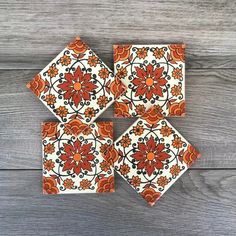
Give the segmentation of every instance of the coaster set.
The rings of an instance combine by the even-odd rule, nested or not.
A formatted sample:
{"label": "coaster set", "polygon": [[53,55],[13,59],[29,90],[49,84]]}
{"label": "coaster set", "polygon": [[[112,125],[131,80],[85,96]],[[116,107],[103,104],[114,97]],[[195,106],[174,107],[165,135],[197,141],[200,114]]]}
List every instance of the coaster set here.
{"label": "coaster set", "polygon": [[[96,54],[78,37],[73,41],[37,75],[26,85],[61,122],[46,122],[42,124],[43,194],[84,193],[115,192],[114,171],[118,173],[152,206],[185,171],[186,171],[201,154],[163,117],[185,116],[185,44],[145,45],[114,45],[114,74]],[[113,122],[95,122],[102,112],[108,108],[114,102],[114,117],[138,117],[137,121],[132,125],[113,143]]]}

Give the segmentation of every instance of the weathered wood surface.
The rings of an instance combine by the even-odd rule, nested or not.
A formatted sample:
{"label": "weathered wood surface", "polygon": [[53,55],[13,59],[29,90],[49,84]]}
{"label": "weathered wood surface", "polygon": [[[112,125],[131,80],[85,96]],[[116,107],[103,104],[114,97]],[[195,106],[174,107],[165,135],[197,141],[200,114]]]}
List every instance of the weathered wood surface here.
{"label": "weathered wood surface", "polygon": [[163,1],[149,0],[138,1],[134,0],[127,1],[109,0],[98,1],[94,0],[64,1],[57,0],[53,1],[41,0],[13,0],[0,2],[0,68],[42,68],[76,35],[80,35],[111,67],[112,63],[112,45],[118,43],[158,43],[183,42],[187,44],[187,68],[236,68],[236,1],[218,0],[213,2],[209,0],[192,1],[184,0]]}
{"label": "weathered wood surface", "polygon": [[[97,1],[93,0],[79,1],[14,0],[6,1],[0,0],[0,235],[140,235],[236,235],[236,137],[236,46],[236,1],[218,0],[214,1],[206,0],[194,1],[182,0],[163,1],[147,0],[139,1],[109,0]],[[80,35],[112,69],[112,45],[119,43],[159,43],[182,42],[187,44],[186,80],[187,100],[187,117],[168,119],[202,154],[202,158],[173,186],[152,209],[118,176],[116,180],[116,194],[100,195],[87,194],[77,195],[43,196],[41,192],[41,168],[40,123],[47,120],[57,120],[26,88],[25,84],[53,58],[76,35]],[[134,119],[112,119],[113,110],[111,106],[99,119],[115,121],[115,139],[133,123]]]}
{"label": "weathered wood surface", "polygon": [[[192,168],[236,168],[236,151],[235,153],[236,141],[235,137],[236,131],[236,73],[236,69],[191,69],[187,71],[186,79],[187,101],[187,114],[185,118],[175,118],[169,119],[172,124],[193,144],[199,149],[203,156]],[[0,123],[3,124],[0,128],[0,169],[41,169],[40,128],[41,122],[53,119],[56,120],[53,114],[27,89],[25,85],[37,72],[37,70],[2,70],[0,73],[1,82],[0,89],[0,97],[1,101],[0,106]],[[111,106],[99,119],[107,119],[115,121],[115,139],[134,122],[134,119],[113,119],[113,110]]]}
{"label": "weathered wood surface", "polygon": [[163,197],[154,207],[147,206],[145,201],[118,176],[116,179],[116,193],[110,194],[87,194],[48,196],[43,196],[41,190],[41,171],[0,171],[0,184],[1,188],[0,195],[0,223],[1,235],[95,235],[187,235],[236,235],[236,194],[236,170],[230,170],[226,171],[222,170],[191,170],[184,174],[181,178]]}

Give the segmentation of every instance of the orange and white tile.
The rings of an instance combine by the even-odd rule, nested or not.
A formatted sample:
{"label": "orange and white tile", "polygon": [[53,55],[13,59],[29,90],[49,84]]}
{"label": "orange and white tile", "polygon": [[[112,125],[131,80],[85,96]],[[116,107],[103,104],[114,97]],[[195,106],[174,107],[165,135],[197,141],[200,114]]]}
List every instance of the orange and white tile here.
{"label": "orange and white tile", "polygon": [[198,151],[165,119],[156,113],[158,112],[153,107],[150,111],[146,112],[144,116],[140,118],[115,141],[114,144],[115,151],[118,156],[116,159],[114,166],[116,171],[152,206],[156,203],[156,202],[195,161],[200,155]]}
{"label": "orange and white tile", "polygon": [[161,112],[163,116],[185,116],[185,44],[163,44],[159,45],[114,45],[114,75],[123,82],[127,88],[126,92],[115,101],[115,117],[140,117],[148,109],[154,106]]}
{"label": "orange and white tile", "polygon": [[112,146],[113,130],[113,122],[100,122],[94,123],[85,129],[78,135],[73,135],[79,130],[75,123],[73,125],[54,122],[46,122],[42,124],[42,149],[43,155],[42,159],[43,167],[43,194],[90,193],[114,192],[114,172],[113,167],[109,159],[106,159],[105,154],[108,149]]}
{"label": "orange and white tile", "polygon": [[119,80],[115,79],[113,73],[97,55],[91,50],[87,44],[77,37],[54,59],[38,74],[26,85],[60,121],[60,122],[67,123],[78,119],[81,123],[81,131],[88,125],[92,123],[100,114],[110,106],[121,93],[123,93],[125,88]]}

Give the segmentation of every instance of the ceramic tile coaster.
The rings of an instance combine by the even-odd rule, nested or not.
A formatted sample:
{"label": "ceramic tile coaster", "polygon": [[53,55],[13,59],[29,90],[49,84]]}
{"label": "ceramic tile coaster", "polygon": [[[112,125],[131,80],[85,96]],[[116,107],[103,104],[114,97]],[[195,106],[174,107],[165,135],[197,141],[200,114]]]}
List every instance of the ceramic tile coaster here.
{"label": "ceramic tile coaster", "polygon": [[165,116],[184,116],[185,112],[185,44],[164,44],[162,45],[114,45],[114,72],[116,77],[120,79],[125,84],[128,89],[126,91],[115,103],[115,117],[136,117],[141,115],[154,104],[161,112]]}
{"label": "ceramic tile coaster", "polygon": [[114,175],[113,166],[106,161],[104,154],[108,148],[112,145],[113,131],[113,126],[112,122],[100,122],[94,123],[82,131],[81,135],[77,136],[72,135],[72,131],[77,130],[76,125],[73,126],[66,124],[55,122],[47,122],[42,124],[42,139],[43,161],[43,193],[46,194],[82,193],[109,192],[114,192]]}
{"label": "ceramic tile coaster", "polygon": [[119,80],[115,79],[113,73],[95,53],[79,38],[77,38],[72,42],[54,59],[31,81],[26,85],[47,107],[61,122],[66,123],[76,119],[81,121],[81,130],[87,125],[92,123],[98,116],[114,102],[115,98],[119,96],[124,91],[125,87],[121,84]]}
{"label": "ceramic tile coaster", "polygon": [[114,144],[118,157],[114,165],[117,172],[151,205],[154,205],[155,203],[169,188],[192,164],[200,155],[196,149],[166,120],[163,118],[156,116],[156,112],[153,108],[152,111],[144,117],[137,120],[121,137],[116,140]]}

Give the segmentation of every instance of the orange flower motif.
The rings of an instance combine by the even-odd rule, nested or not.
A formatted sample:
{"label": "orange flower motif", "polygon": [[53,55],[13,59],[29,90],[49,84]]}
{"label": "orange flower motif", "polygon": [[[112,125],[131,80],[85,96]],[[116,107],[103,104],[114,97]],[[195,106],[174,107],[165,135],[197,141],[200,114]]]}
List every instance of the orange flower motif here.
{"label": "orange flower motif", "polygon": [[65,73],[64,78],[65,82],[62,83],[58,85],[58,89],[59,87],[61,89],[63,93],[64,99],[73,101],[76,107],[78,107],[79,103],[83,100],[87,101],[91,99],[91,95],[93,92],[97,87],[98,86],[94,84],[90,81],[91,79],[91,73],[87,73],[82,71],[82,70],[79,66],[72,75],[72,73]]}
{"label": "orange flower motif", "polygon": [[145,96],[149,101],[155,95],[161,97],[163,97],[163,86],[165,86],[167,82],[167,81],[163,76],[162,78],[164,67],[158,67],[154,69],[154,66],[151,64],[149,64],[143,68],[135,67],[137,77],[132,80],[132,83],[136,86],[136,91],[135,96]]}
{"label": "orange flower motif", "polygon": [[95,117],[95,112],[94,108],[88,107],[85,111],[84,113],[85,117],[86,117],[90,118]]}
{"label": "orange flower motif", "polygon": [[106,152],[110,146],[110,144],[109,146],[106,142],[104,145],[103,143],[100,147],[100,151],[102,154]]}
{"label": "orange flower motif", "polygon": [[200,153],[193,147],[194,146],[188,145],[187,149],[184,153],[183,156],[183,160],[188,166],[189,167],[191,166],[196,159],[200,157]]}
{"label": "orange flower motif", "polygon": [[128,105],[123,102],[116,102],[114,103],[115,117],[130,117]]}
{"label": "orange flower motif", "polygon": [[163,57],[165,53],[163,49],[161,48],[156,48],[153,52],[154,57],[157,59],[159,59]]}
{"label": "orange flower motif", "polygon": [[44,165],[44,169],[48,171],[51,171],[55,166],[54,160],[53,162],[50,158],[50,160],[45,160],[43,164]]}
{"label": "orange flower motif", "polygon": [[156,113],[158,114],[162,114],[163,110],[161,106],[159,105],[155,105],[153,106]]}
{"label": "orange flower motif", "polygon": [[175,85],[171,88],[171,92],[173,96],[176,96],[181,95],[182,88],[179,84],[178,86],[176,85]]}
{"label": "orange flower motif", "polygon": [[70,128],[71,127],[67,125],[69,124],[65,124],[64,131],[64,133],[68,135],[72,134],[72,132]]}
{"label": "orange flower motif", "polygon": [[88,135],[92,133],[92,130],[90,126],[87,126],[82,132],[83,135]]}
{"label": "orange flower motif", "polygon": [[73,50],[75,53],[80,54],[84,53],[88,48],[88,46],[79,38],[81,37],[77,37],[75,40],[70,43],[67,47],[69,50]]}
{"label": "orange flower motif", "polygon": [[102,68],[99,72],[99,74],[98,74],[101,78],[105,79],[108,78],[109,74],[109,72],[107,68]]}
{"label": "orange flower motif", "polygon": [[68,113],[68,109],[64,106],[60,106],[60,107],[56,109],[56,114],[60,116],[61,118],[66,117]]}
{"label": "orange flower motif", "polygon": [[125,148],[129,146],[131,143],[131,139],[130,139],[128,134],[127,134],[123,136],[122,135],[122,139],[120,141],[121,146]]}
{"label": "orange flower motif", "polygon": [[[109,145],[105,146],[102,149],[102,147],[101,147],[100,151],[103,155],[103,157],[112,167],[114,163],[118,160],[119,156],[118,152],[117,151],[112,144],[112,146],[107,146]],[[106,151],[105,148],[105,147],[106,147]]]}
{"label": "orange flower motif", "polygon": [[149,205],[153,206],[156,202],[161,196],[161,193],[160,192],[156,192],[154,189],[150,188],[147,188],[143,190],[141,194],[142,197],[147,201]]}
{"label": "orange flower motif", "polygon": [[135,135],[139,136],[143,134],[143,129],[144,131],[143,126],[139,125],[133,127],[133,131]]}
{"label": "orange flower motif", "polygon": [[113,123],[111,122],[97,122],[98,129],[98,133],[103,137],[107,137],[112,139],[113,137]]}
{"label": "orange flower motif", "polygon": [[67,135],[72,134],[76,136],[78,135],[88,127],[88,125],[83,123],[83,122],[77,119],[72,119],[74,120],[71,120],[67,123],[65,125],[64,131]]}
{"label": "orange flower motif", "polygon": [[183,77],[182,70],[181,68],[176,68],[172,71],[172,75],[174,79],[181,79]]}
{"label": "orange flower motif", "polygon": [[101,193],[106,192],[112,192],[116,191],[114,189],[114,176],[108,176],[110,177],[105,177],[100,179],[98,182],[97,192]]}
{"label": "orange flower motif", "polygon": [[49,77],[51,78],[55,77],[58,73],[58,69],[54,66],[53,66],[49,67],[49,69],[47,71]]}
{"label": "orange flower motif", "polygon": [[98,104],[100,108],[102,108],[106,107],[106,106],[108,102],[108,98],[104,95],[102,97],[101,95],[98,99],[97,104]]}
{"label": "orange flower motif", "polygon": [[168,184],[168,179],[164,176],[162,176],[158,178],[157,183],[157,184],[163,188]]}
{"label": "orange flower motif", "polygon": [[44,152],[47,154],[52,154],[55,150],[55,148],[53,144],[50,143],[44,146]]}
{"label": "orange flower motif", "polygon": [[93,55],[95,56],[89,56],[88,59],[88,64],[92,67],[96,67],[96,65],[97,65],[99,60],[97,56]]}
{"label": "orange flower motif", "polygon": [[27,85],[27,89],[28,87],[35,95],[39,97],[42,92],[44,91],[45,85],[45,81],[42,79],[40,74],[37,74],[34,78],[34,79],[30,81]]}
{"label": "orange flower motif", "polygon": [[169,107],[169,115],[172,116],[184,116],[185,114],[185,101],[182,101],[178,103],[172,103]]}
{"label": "orange flower motif", "polygon": [[47,137],[51,137],[55,136],[57,132],[57,128],[58,124],[57,122],[45,122],[44,124],[43,122],[42,129],[42,139],[45,139]]}
{"label": "orange flower motif", "polygon": [[91,151],[92,143],[82,144],[78,139],[71,144],[63,143],[64,151],[59,157],[59,158],[63,163],[63,171],[73,171],[76,175],[80,174],[82,170],[91,171],[92,169],[92,162],[95,158],[94,154]]}
{"label": "orange flower motif", "polygon": [[43,194],[58,194],[59,192],[58,187],[57,189],[57,184],[55,179],[51,177],[43,177]]}
{"label": "orange flower motif", "polygon": [[71,179],[67,179],[63,181],[63,184],[66,189],[72,189],[74,186],[74,181]]}
{"label": "orange flower motif", "polygon": [[174,178],[175,177],[178,176],[178,175],[180,172],[181,171],[179,166],[177,165],[179,164],[176,164],[170,168],[170,172]]}
{"label": "orange flower motif", "polygon": [[180,137],[176,136],[172,142],[172,146],[177,149],[182,148],[183,144],[183,142]]}
{"label": "orange flower motif", "polygon": [[65,55],[60,58],[60,63],[65,66],[68,66],[71,62],[71,58],[69,56]]}
{"label": "orange flower motif", "polygon": [[145,59],[147,56],[147,49],[144,47],[137,49],[137,55],[139,59]]}
{"label": "orange flower motif", "polygon": [[140,104],[138,105],[137,106],[135,110],[138,116],[139,115],[140,116],[144,114],[145,112],[145,106]]}
{"label": "orange flower motif", "polygon": [[148,110],[148,111],[141,117],[145,120],[150,124],[155,124],[160,120],[163,118],[162,113],[161,115],[157,109],[158,108],[154,106]]}
{"label": "orange flower motif", "polygon": [[113,46],[114,52],[114,63],[118,62],[119,61],[125,61],[127,58],[128,60],[128,58],[130,54],[131,45],[115,45]]}
{"label": "orange flower motif", "polygon": [[115,99],[117,98],[126,91],[127,87],[126,89],[126,86],[120,81],[121,80],[116,77],[112,82],[110,85],[110,90],[112,94],[113,94]]}
{"label": "orange flower motif", "polygon": [[54,105],[56,101],[56,99],[55,95],[49,94],[50,95],[46,95],[45,100],[48,106],[49,105]]}
{"label": "orange flower motif", "polygon": [[141,182],[141,178],[140,178],[137,176],[133,176],[130,182],[131,185],[135,187],[135,188],[140,186]]}
{"label": "orange flower motif", "polygon": [[130,167],[126,164],[124,164],[120,166],[120,172],[123,176],[127,175],[130,171]]}
{"label": "orange flower motif", "polygon": [[165,125],[164,127],[163,125],[160,131],[161,135],[164,137],[168,137],[172,132],[172,130],[169,126]]}
{"label": "orange flower motif", "polygon": [[118,70],[116,74],[116,76],[120,79],[121,79],[127,76],[127,69],[123,67],[122,67],[119,69]]}
{"label": "orange flower motif", "polygon": [[185,62],[185,45],[183,44],[172,44],[170,45],[169,46],[171,59],[176,62],[176,61],[180,61]]}
{"label": "orange flower motif", "polygon": [[106,161],[104,161],[100,163],[100,166],[101,170],[106,172],[110,170],[110,164]]}
{"label": "orange flower motif", "polygon": [[165,147],[166,146],[162,143],[156,143],[153,136],[151,136],[146,143],[144,142],[138,142],[138,146],[136,151],[131,155],[132,159],[133,157],[137,163],[137,169],[145,170],[147,172],[148,176],[151,176],[155,170],[155,169],[159,170],[164,168],[164,161],[169,158],[170,158],[170,155],[164,151]]}
{"label": "orange flower motif", "polygon": [[84,190],[89,189],[91,186],[91,182],[89,180],[85,179],[83,179],[80,183],[80,187]]}

